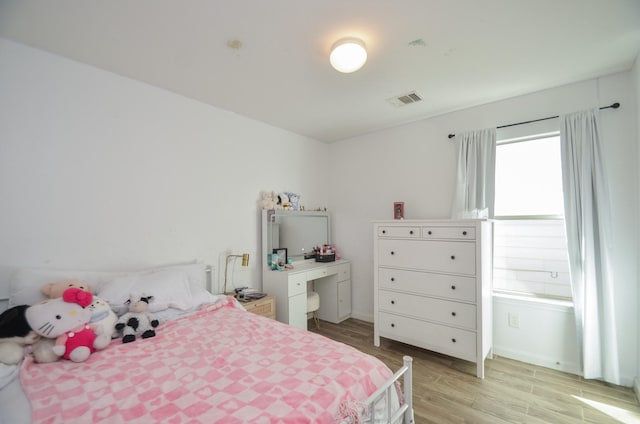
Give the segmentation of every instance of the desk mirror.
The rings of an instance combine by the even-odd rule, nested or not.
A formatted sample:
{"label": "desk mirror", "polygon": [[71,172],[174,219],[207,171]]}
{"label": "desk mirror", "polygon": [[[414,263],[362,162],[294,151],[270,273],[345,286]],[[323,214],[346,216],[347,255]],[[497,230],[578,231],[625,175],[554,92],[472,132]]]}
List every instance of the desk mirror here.
{"label": "desk mirror", "polygon": [[263,260],[266,268],[268,261],[268,256],[275,249],[287,248],[288,258],[295,262],[313,258],[313,247],[331,243],[331,220],[328,212],[277,210],[263,210],[262,228],[263,246]]}

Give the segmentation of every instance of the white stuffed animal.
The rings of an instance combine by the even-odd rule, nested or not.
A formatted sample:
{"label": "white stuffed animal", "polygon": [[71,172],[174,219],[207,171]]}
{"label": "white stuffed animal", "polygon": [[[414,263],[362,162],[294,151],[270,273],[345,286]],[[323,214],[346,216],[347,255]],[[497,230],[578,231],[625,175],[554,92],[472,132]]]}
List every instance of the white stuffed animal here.
{"label": "white stuffed animal", "polygon": [[149,303],[153,301],[153,296],[147,296],[143,294],[131,294],[129,300],[126,301],[130,310],[120,318],[115,326],[116,330],[122,330],[123,334],[122,342],[127,343],[135,341],[137,335],[144,339],[156,336],[155,329],[159,324],[159,321],[148,314]]}
{"label": "white stuffed animal", "polygon": [[112,338],[116,338],[117,332],[115,328],[118,318],[114,311],[112,310],[107,301],[93,295],[93,300],[91,304],[88,308],[91,312],[90,324],[102,326],[102,333]]}
{"label": "white stuffed animal", "polygon": [[275,209],[275,208],[277,204],[277,200],[274,192],[263,191],[261,194],[260,207],[263,209],[271,210],[269,209]]}

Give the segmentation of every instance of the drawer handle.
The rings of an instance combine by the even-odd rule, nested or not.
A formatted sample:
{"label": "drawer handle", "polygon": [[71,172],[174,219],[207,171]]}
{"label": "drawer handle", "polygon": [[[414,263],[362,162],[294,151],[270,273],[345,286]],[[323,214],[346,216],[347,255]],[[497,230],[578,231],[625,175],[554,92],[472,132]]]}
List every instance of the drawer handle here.
{"label": "drawer handle", "polygon": [[390,279],[391,282],[394,282],[395,280],[394,276],[393,278],[392,276]]}
{"label": "drawer handle", "polygon": [[456,312],[452,312],[451,314],[454,318],[456,316]]}
{"label": "drawer handle", "polygon": [[451,260],[455,260],[455,255],[451,255]]}
{"label": "drawer handle", "polygon": [[456,286],[454,285],[452,285],[451,288],[452,290],[456,290]]}
{"label": "drawer handle", "polygon": [[409,234],[412,235],[414,234],[413,230],[410,230]]}
{"label": "drawer handle", "polygon": [[393,300],[392,299],[390,303],[393,305],[395,304],[395,301]]}
{"label": "drawer handle", "polygon": [[393,251],[391,251],[390,254],[393,255],[396,253]]}
{"label": "drawer handle", "polygon": [[391,323],[391,327],[395,327],[395,324],[393,323]]}
{"label": "drawer handle", "polygon": [[467,231],[463,231],[462,233],[465,237],[467,235]]}
{"label": "drawer handle", "polygon": [[428,235],[432,235],[432,231],[429,230],[428,233]]}
{"label": "drawer handle", "polygon": [[386,230],[382,230],[382,234],[386,234]]}
{"label": "drawer handle", "polygon": [[456,339],[454,338],[453,338],[450,340],[454,343],[456,343]]}

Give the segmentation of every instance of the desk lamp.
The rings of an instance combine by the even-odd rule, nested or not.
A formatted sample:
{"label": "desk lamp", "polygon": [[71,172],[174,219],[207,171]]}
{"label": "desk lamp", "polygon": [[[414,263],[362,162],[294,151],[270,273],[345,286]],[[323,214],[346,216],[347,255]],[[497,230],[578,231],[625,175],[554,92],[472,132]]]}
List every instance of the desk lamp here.
{"label": "desk lamp", "polygon": [[244,267],[247,267],[249,262],[249,253],[245,253],[241,255],[229,255],[226,257],[225,264],[225,279],[224,283],[223,294],[227,294],[227,272],[229,260],[231,258],[242,258],[242,264],[240,264]]}

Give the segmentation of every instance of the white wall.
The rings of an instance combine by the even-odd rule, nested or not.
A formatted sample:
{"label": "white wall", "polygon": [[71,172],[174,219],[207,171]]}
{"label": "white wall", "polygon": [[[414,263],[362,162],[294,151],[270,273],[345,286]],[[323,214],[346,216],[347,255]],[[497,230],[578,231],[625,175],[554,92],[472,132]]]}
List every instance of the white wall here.
{"label": "white wall", "polygon": [[[493,354],[514,359],[521,361],[576,374],[581,374],[573,308],[565,302],[544,302],[514,298],[504,295],[498,295],[493,298],[494,339]],[[518,322],[517,326],[509,325],[510,314],[515,315]]]}
{"label": "white wall", "polygon": [[0,265],[40,267],[100,269],[138,268],[172,262],[198,259],[217,266],[217,279],[224,278],[224,256],[229,253],[251,253],[250,268],[235,267],[235,283],[261,288],[260,245],[260,221],[257,203],[261,189],[300,192],[303,204],[310,207],[327,206],[328,184],[308,176],[322,174],[328,161],[327,145],[151,86],[0,38],[0,254]]}
{"label": "white wall", "polygon": [[[635,118],[636,126],[636,145],[638,156],[638,162],[640,165],[640,54],[636,59],[634,66],[631,72],[635,94],[636,108],[636,114]],[[640,311],[637,318],[637,324],[638,334],[636,344],[637,342],[637,369],[635,383],[636,398],[640,399]],[[637,286],[640,287],[640,260],[637,258],[636,262],[638,267],[638,275]],[[640,171],[638,171],[638,191],[639,189],[638,201],[640,204]],[[638,291],[638,301],[637,305],[640,305],[640,288]],[[638,230],[638,243],[640,246],[640,227]],[[640,205],[638,207],[640,210]]]}
{"label": "white wall", "polygon": [[[601,113],[602,132],[606,147],[604,152],[611,193],[614,234],[614,253],[616,317],[619,327],[620,370],[625,384],[631,385],[638,366],[636,340],[639,336],[636,328],[638,296],[638,198],[639,194],[637,170],[639,164],[635,131],[636,109],[631,74],[626,72],[556,88],[460,111],[332,144],[330,150],[334,176],[329,206],[335,211],[335,240],[345,257],[352,259],[353,306],[354,316],[369,320],[373,320],[373,252],[372,219],[392,219],[392,201],[405,201],[406,218],[445,218],[449,216],[455,173],[455,147],[446,134],[496,126],[606,105],[619,101],[623,106],[617,110],[606,110]],[[495,341],[513,351],[527,349],[513,341],[499,339]],[[545,317],[534,318],[544,325]],[[495,333],[505,334],[499,326]],[[391,108],[389,113],[400,113]],[[550,352],[548,360],[554,359]]]}

